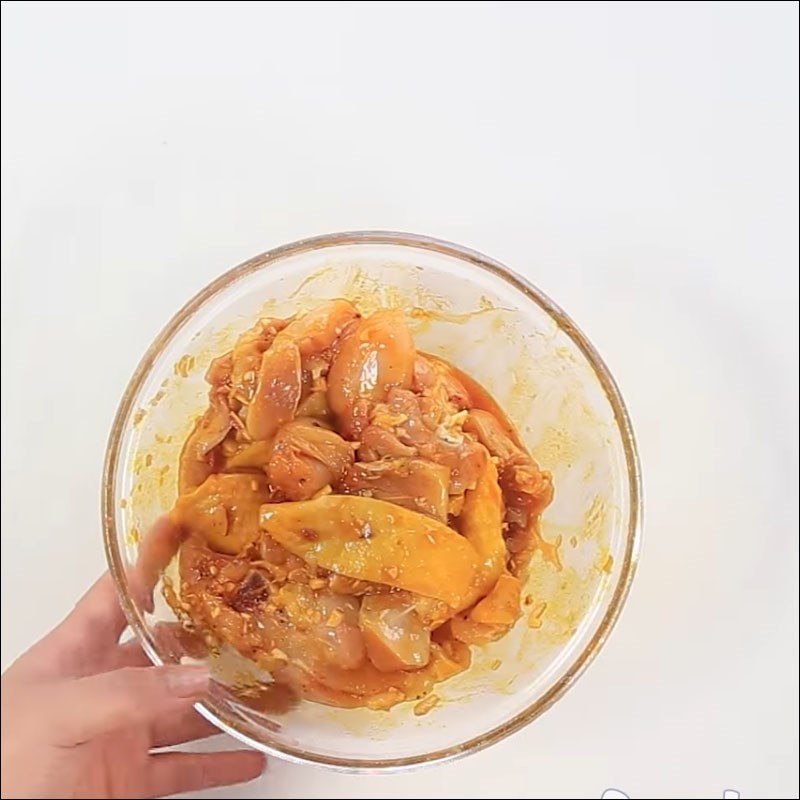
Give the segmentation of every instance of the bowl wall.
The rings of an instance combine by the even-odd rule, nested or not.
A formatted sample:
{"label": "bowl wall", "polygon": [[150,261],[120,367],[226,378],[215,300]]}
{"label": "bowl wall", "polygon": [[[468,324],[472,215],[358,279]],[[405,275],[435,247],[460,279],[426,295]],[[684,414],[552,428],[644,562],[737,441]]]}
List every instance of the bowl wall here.
{"label": "bowl wall", "polygon": [[[106,551],[130,622],[154,662],[168,662],[188,658],[178,639],[162,634],[175,617],[157,589],[154,609],[132,589],[130,577],[140,549],[142,532],[175,501],[179,450],[196,416],[205,408],[207,388],[202,377],[211,359],[229,349],[240,332],[261,316],[287,316],[335,296],[348,297],[365,313],[386,305],[404,310],[419,349],[444,357],[482,383],[507,412],[535,459],[554,476],[555,498],[542,517],[543,538],[558,545],[560,568],[536,555],[523,596],[527,598],[522,618],[508,636],[486,647],[473,648],[473,668],[435,688],[442,702],[425,716],[414,716],[410,702],[386,712],[335,709],[303,701],[290,707],[258,708],[220,688],[200,709],[210,720],[252,745],[287,758],[347,769],[391,769],[444,760],[487,745],[531,721],[565,691],[602,645],[620,609],[632,577],[639,544],[640,491],[635,446],[623,403],[609,373],[587,340],[555,305],[527,283],[485,256],[442,242],[401,234],[365,233],[320,237],[263,254],[219,278],[176,315],[145,356],[125,393],[109,444],[104,491]],[[228,653],[213,664],[221,684],[247,681],[250,664]]]}

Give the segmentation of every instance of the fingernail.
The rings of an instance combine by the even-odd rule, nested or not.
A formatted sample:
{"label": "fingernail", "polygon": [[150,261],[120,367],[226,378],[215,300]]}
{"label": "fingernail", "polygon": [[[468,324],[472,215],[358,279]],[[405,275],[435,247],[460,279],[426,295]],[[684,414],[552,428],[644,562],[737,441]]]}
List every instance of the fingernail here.
{"label": "fingernail", "polygon": [[166,674],[167,684],[170,692],[178,698],[199,697],[207,692],[210,675],[208,667],[204,665],[197,666],[182,666],[169,668]]}

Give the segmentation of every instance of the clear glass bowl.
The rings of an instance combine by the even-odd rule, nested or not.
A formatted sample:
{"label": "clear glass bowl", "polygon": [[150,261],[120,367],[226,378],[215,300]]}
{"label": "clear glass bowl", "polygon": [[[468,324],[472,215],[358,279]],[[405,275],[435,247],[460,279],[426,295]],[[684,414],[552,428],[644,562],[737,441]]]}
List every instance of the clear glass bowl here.
{"label": "clear glass bowl", "polygon": [[410,702],[386,711],[336,709],[308,702],[281,707],[253,703],[226,690],[226,682],[242,681],[248,665],[229,658],[214,660],[219,681],[210,699],[196,707],[208,720],[247,744],[285,759],[353,771],[394,770],[449,760],[490,745],[529,723],[556,701],[587,667],[610,633],[631,585],[640,543],[641,497],[638,459],[630,421],[613,378],[592,345],[563,311],[532,285],[494,260],[460,246],[419,236],[384,232],[330,234],[277,248],[236,267],[207,286],[172,318],[142,359],[123,396],[108,444],[102,500],[106,554],[127,617],[147,654],[158,664],[190,658],[191,650],[175,632],[175,617],[156,585],[153,602],[141,583],[142,562],[149,562],[153,580],[165,581],[140,533],[175,502],[178,453],[193,421],[207,403],[203,375],[210,359],[230,348],[237,335],[261,315],[286,316],[332,297],[345,296],[366,312],[383,305],[404,309],[419,348],[444,357],[480,381],[507,411],[536,460],[554,476],[555,498],[542,517],[542,536],[560,545],[561,570],[535,556],[522,617],[506,638],[473,651],[473,668],[435,688],[442,702],[425,716],[415,716]]}

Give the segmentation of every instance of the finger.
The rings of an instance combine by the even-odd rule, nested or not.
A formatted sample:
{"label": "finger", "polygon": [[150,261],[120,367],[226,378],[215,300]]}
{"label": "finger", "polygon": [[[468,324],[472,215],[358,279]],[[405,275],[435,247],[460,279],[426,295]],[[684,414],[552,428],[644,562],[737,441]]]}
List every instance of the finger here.
{"label": "finger", "polygon": [[209,653],[209,646],[200,634],[194,631],[187,630],[181,623],[171,622],[158,622],[152,630],[152,634],[158,646],[160,654],[167,653],[175,661],[180,661],[183,657],[187,657],[200,660],[206,658]]}
{"label": "finger", "polygon": [[140,724],[150,726],[160,717],[185,710],[207,693],[209,686],[209,672],[206,666],[167,666],[163,667],[135,668],[129,667],[84,678],[58,685],[49,690],[54,708],[53,736],[56,744],[73,745],[88,741],[97,736]]}
{"label": "finger", "polygon": [[209,722],[196,711],[192,708],[157,720],[152,727],[151,736],[152,747],[157,748],[170,746],[209,737],[221,733],[220,729]]}
{"label": "finger", "polygon": [[145,667],[152,666],[152,662],[143,650],[138,641],[131,640],[116,646],[110,655],[108,665],[104,671],[120,669],[124,667]]}
{"label": "finger", "polygon": [[179,547],[182,535],[181,530],[171,522],[166,514],[157,519],[141,539],[138,550],[136,566],[129,572],[128,577],[131,594],[138,605],[148,611],[152,611],[153,603],[153,590],[163,570],[167,566]]}
{"label": "finger", "polygon": [[253,780],[261,775],[266,765],[266,758],[256,751],[243,750],[239,751],[212,753],[172,753],[154,754],[148,759],[149,779],[150,796],[157,797]]}
{"label": "finger", "polygon": [[113,580],[109,572],[100,577],[78,602],[73,610],[58,629],[65,640],[69,639],[74,645],[79,647],[85,642],[91,642],[93,650],[99,645],[116,644],[127,624],[125,616],[119,604]]}

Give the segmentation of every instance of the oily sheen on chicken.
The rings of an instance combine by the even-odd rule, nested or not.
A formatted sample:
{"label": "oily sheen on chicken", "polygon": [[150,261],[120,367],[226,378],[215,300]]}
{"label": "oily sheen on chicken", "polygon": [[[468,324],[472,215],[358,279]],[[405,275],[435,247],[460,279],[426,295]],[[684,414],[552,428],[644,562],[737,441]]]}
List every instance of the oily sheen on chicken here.
{"label": "oily sheen on chicken", "polygon": [[520,586],[533,553],[544,545],[537,530],[539,516],[552,497],[551,477],[532,460],[496,403],[475,381],[440,359],[417,351],[401,311],[389,308],[363,318],[349,301],[338,298],[290,319],[261,319],[208,368],[209,404],[184,444],[180,461],[179,496],[170,515],[185,535],[179,552],[180,602],[189,623],[219,647],[229,645],[302,698],[337,706],[381,709],[428,694],[435,684],[470,667],[470,648],[502,637],[520,616]]}

